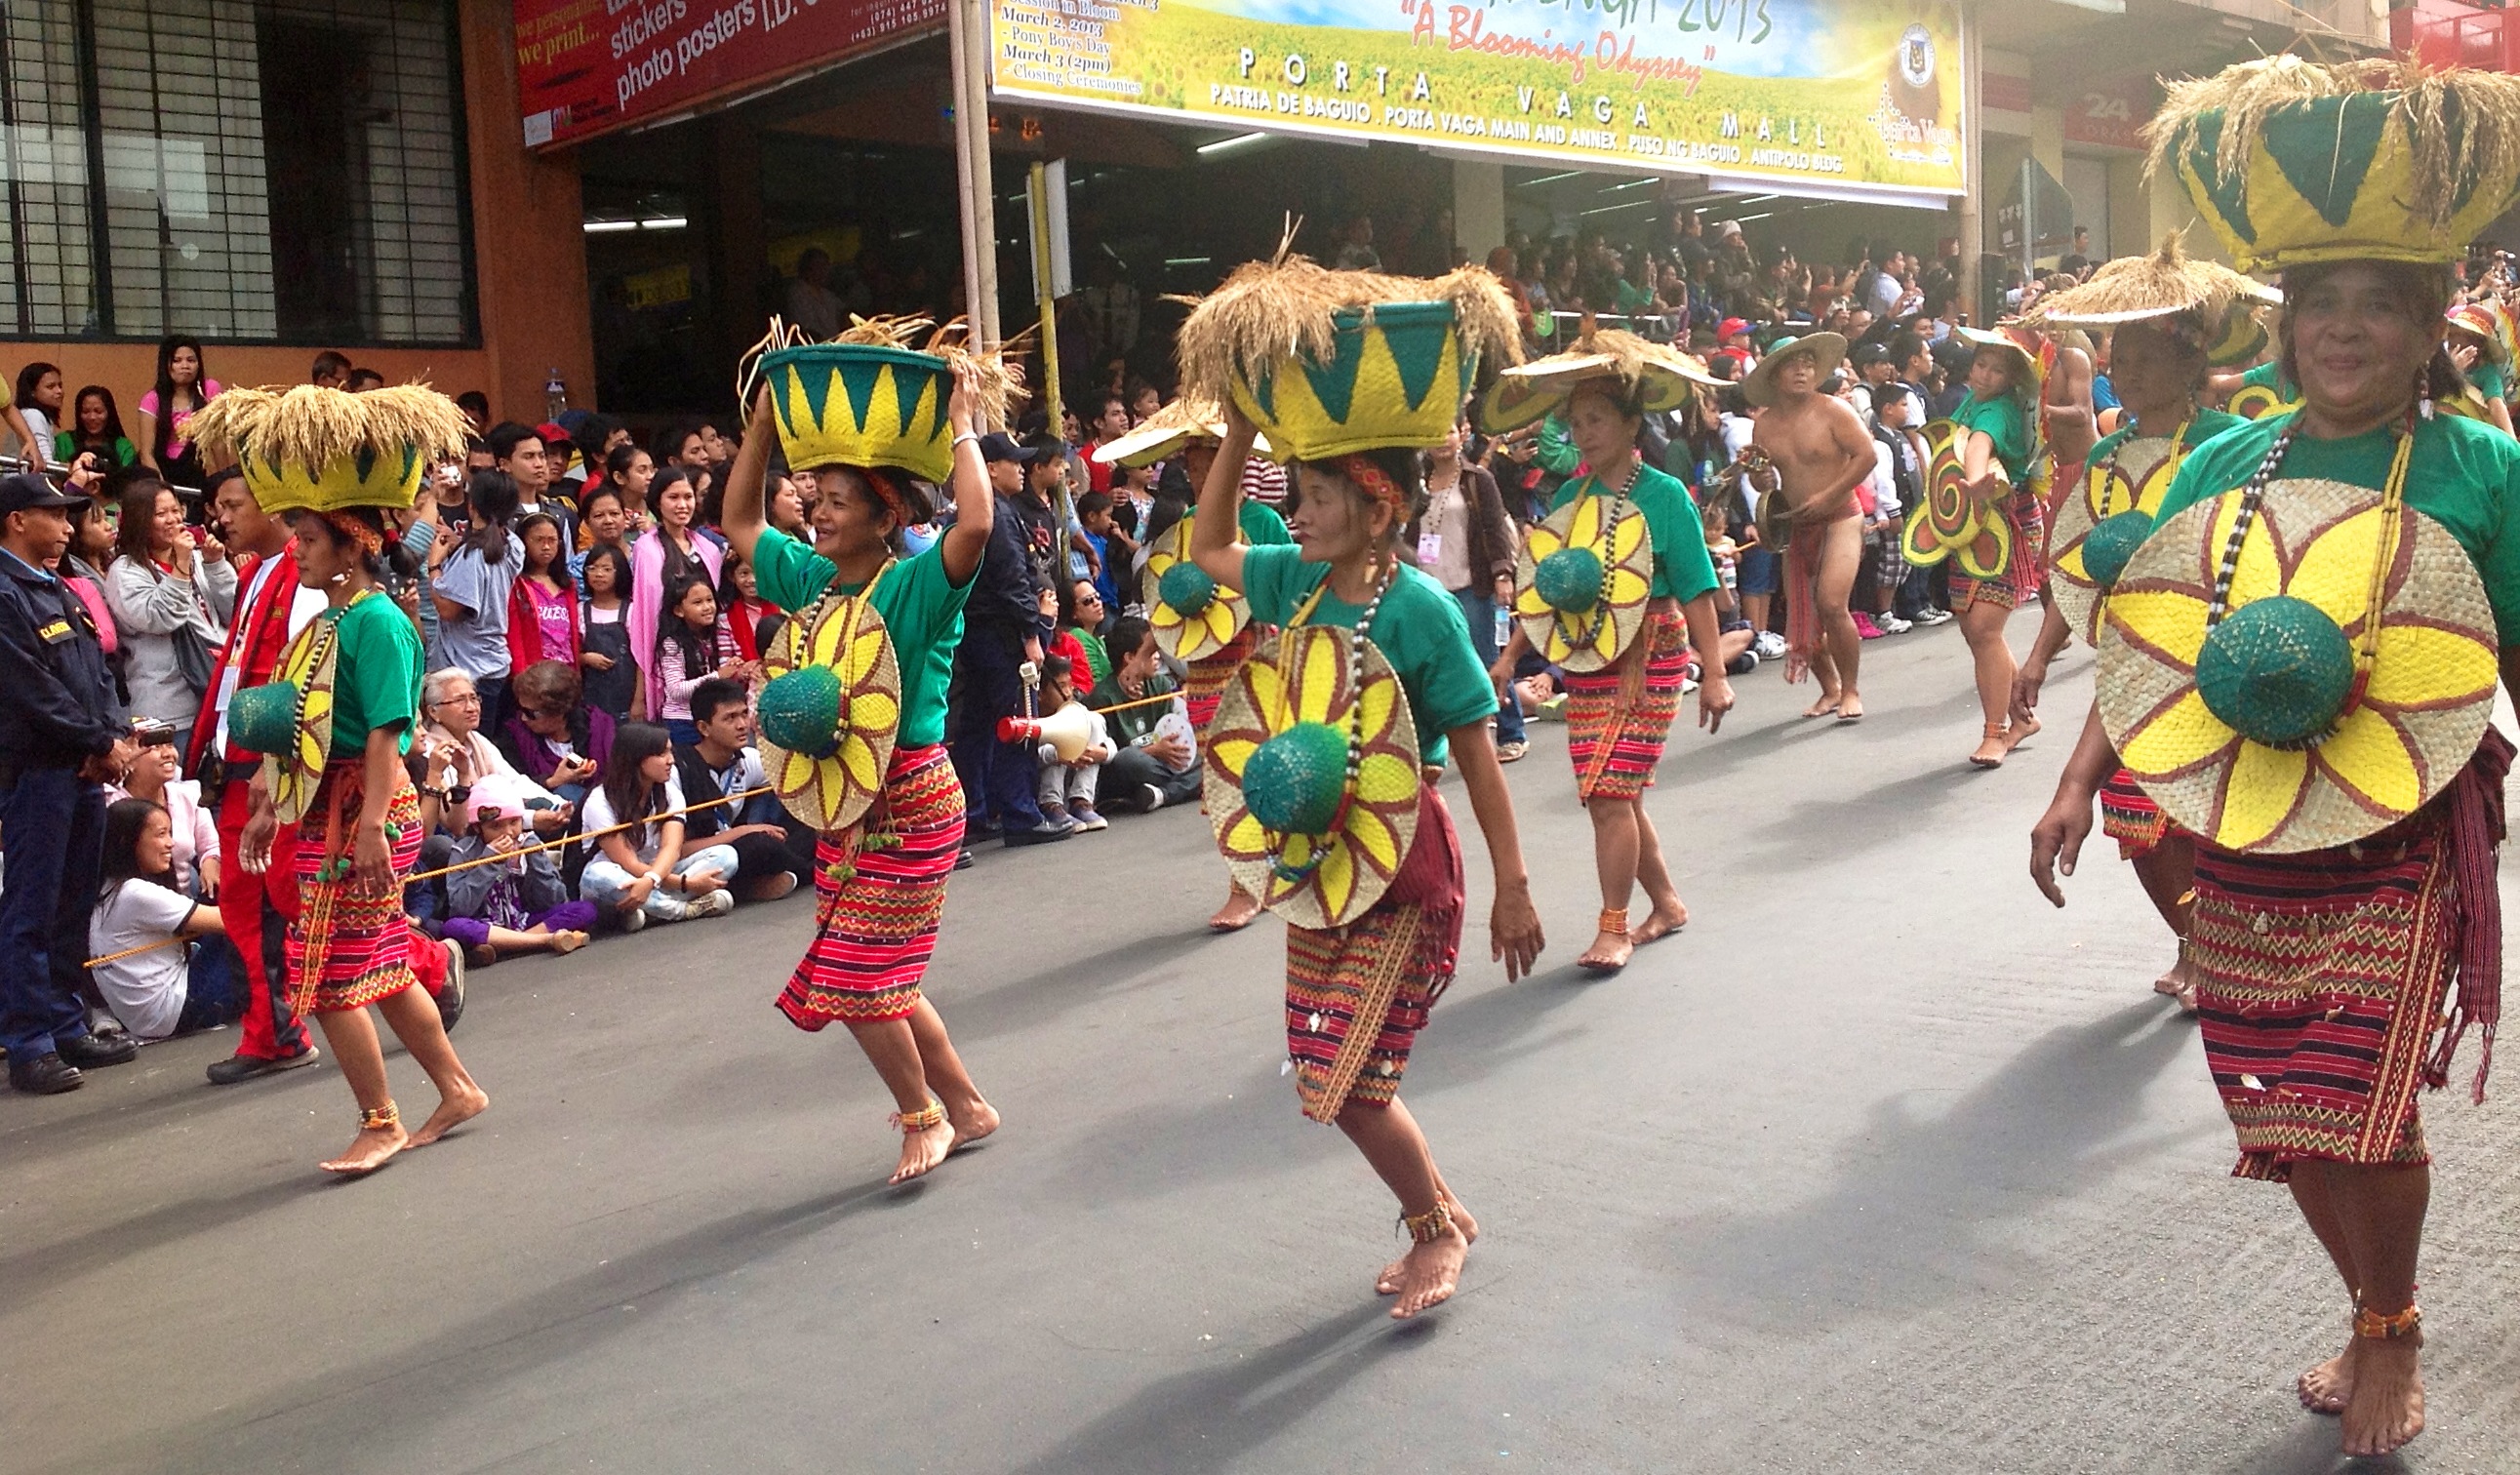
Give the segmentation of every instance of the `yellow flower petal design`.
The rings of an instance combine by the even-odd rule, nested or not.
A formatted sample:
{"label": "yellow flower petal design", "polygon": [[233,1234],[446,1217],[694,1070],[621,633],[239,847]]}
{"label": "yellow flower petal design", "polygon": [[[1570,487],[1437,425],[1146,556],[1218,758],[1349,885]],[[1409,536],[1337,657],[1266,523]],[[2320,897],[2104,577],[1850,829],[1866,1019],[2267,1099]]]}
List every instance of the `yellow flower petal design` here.
{"label": "yellow flower petal design", "polygon": [[2308,774],[2308,755],[2305,751],[2272,748],[2259,743],[2243,741],[2224,788],[2225,805],[2213,842],[2229,849],[2245,849],[2266,839],[2292,812]]}
{"label": "yellow flower petal design", "polygon": [[1550,617],[1554,611],[1534,586],[1526,586],[1516,591],[1513,601],[1513,611],[1519,617]]}
{"label": "yellow flower petal design", "polygon": [[1396,836],[1380,817],[1369,811],[1358,811],[1352,815],[1349,825],[1349,842],[1361,850],[1371,863],[1386,872],[1395,871],[1399,863]]}
{"label": "yellow flower petal design", "polygon": [[1548,636],[1546,655],[1551,664],[1562,664],[1573,652],[1573,648],[1568,640],[1562,623],[1552,624]]}
{"label": "yellow flower petal design", "polygon": [[1228,773],[1239,779],[1251,756],[1257,750],[1258,744],[1247,738],[1224,738],[1212,741],[1210,750]]}
{"label": "yellow flower petal design", "polygon": [[890,694],[878,692],[860,693],[848,704],[847,715],[849,728],[856,733],[878,733],[898,727],[901,713],[897,700]]}
{"label": "yellow flower petal design", "polygon": [[1360,802],[1368,804],[1388,804],[1411,798],[1415,793],[1417,774],[1412,764],[1391,752],[1376,752],[1365,755],[1359,766],[1356,797]]}
{"label": "yellow flower petal design", "polygon": [[2314,604],[2350,633],[2365,612],[2372,569],[2383,525],[2379,509],[2375,506],[2346,519],[2314,540],[2297,564],[2282,592]]}
{"label": "yellow flower petal design", "polygon": [[2186,594],[2168,590],[2140,590],[2110,594],[2106,605],[2108,616],[2130,634],[2192,671],[2206,637],[2207,603]]}
{"label": "yellow flower petal design", "polygon": [[864,679],[877,664],[885,646],[886,634],[881,628],[862,631],[852,644],[845,660],[839,664],[843,685],[852,686]]}
{"label": "yellow flower petal design", "polygon": [[2201,693],[2192,689],[2183,693],[2174,705],[2131,734],[2119,753],[2121,763],[2138,776],[2164,776],[2201,760],[2230,742],[2236,734],[2206,708]]}
{"label": "yellow flower petal design", "polygon": [[1621,519],[1612,530],[1605,561],[1620,561],[1634,557],[1645,537],[1646,523],[1642,514],[1632,514]]}
{"label": "yellow flower petal design", "polygon": [[1265,828],[1246,810],[1241,812],[1228,828],[1224,843],[1227,850],[1238,855],[1257,855],[1266,851],[1267,837]]}
{"label": "yellow flower petal design", "polygon": [[2402,736],[2386,716],[2366,706],[2351,712],[2318,751],[2319,761],[2342,785],[2386,811],[2408,814],[2420,806],[2424,797],[2419,773]]}
{"label": "yellow flower petal design", "polygon": [[2089,585],[2094,582],[2085,565],[2083,545],[2078,544],[2055,559],[2052,566],[2060,573],[2080,584]]}
{"label": "yellow flower petal design", "polygon": [[1310,864],[1315,847],[1313,840],[1308,836],[1297,834],[1287,836],[1281,851],[1281,859],[1288,869],[1299,870]]}
{"label": "yellow flower petal design", "polygon": [[1599,621],[1592,644],[1595,650],[1605,660],[1613,659],[1617,652],[1619,632],[1615,620],[1604,618]]}
{"label": "yellow flower petal design", "polygon": [[[1626,567],[1613,566],[1607,580],[1609,603],[1616,604],[1634,603],[1642,601],[1650,590],[1650,583],[1642,573]],[[1634,519],[1641,524],[1642,519]]]}
{"label": "yellow flower petal design", "polygon": [[1343,913],[1357,881],[1355,862],[1345,844],[1333,842],[1318,872],[1317,881],[1325,910],[1333,916]]}
{"label": "yellow flower petal design", "polygon": [[2488,696],[2499,676],[2495,651],[2476,640],[2433,626],[2383,626],[2366,694],[2370,700],[2395,705],[2417,705]]}
{"label": "yellow flower petal design", "polygon": [[1372,743],[1388,729],[1401,692],[1398,682],[1373,682],[1368,684],[1360,694],[1359,739],[1361,743]]}
{"label": "yellow flower petal design", "polygon": [[1168,628],[1181,624],[1183,616],[1169,604],[1158,600],[1151,603],[1148,615],[1150,626],[1156,628]]}
{"label": "yellow flower petal design", "polygon": [[1567,541],[1571,546],[1590,547],[1599,540],[1601,508],[1600,499],[1596,496],[1587,496],[1580,499],[1573,511],[1568,529]]}
{"label": "yellow flower petal design", "polygon": [[789,752],[785,755],[785,760],[776,784],[782,789],[791,791],[803,789],[814,778],[814,760],[800,753]]}
{"label": "yellow flower petal design", "polygon": [[1338,649],[1332,641],[1317,640],[1309,643],[1302,658],[1303,668],[1297,677],[1296,695],[1299,721],[1324,722],[1328,719],[1331,700],[1336,693],[1340,662]]}
{"label": "yellow flower petal design", "polygon": [[1553,530],[1541,523],[1534,523],[1528,531],[1528,545],[1535,563],[1563,549],[1567,545]]}
{"label": "yellow flower petal design", "polygon": [[1255,712],[1273,725],[1284,726],[1284,696],[1282,683],[1275,664],[1254,659],[1242,667],[1242,678],[1247,684]]}
{"label": "yellow flower petal design", "polygon": [[836,757],[851,785],[859,789],[873,789],[880,783],[881,777],[876,766],[872,747],[863,737],[853,733],[842,738]]}
{"label": "yellow flower petal design", "polygon": [[[2253,601],[2284,592],[2272,539],[2264,518],[2254,520],[2242,545],[2229,589],[2229,604],[2235,608]],[[2222,549],[2228,545],[2228,529],[2219,529],[2214,555],[2219,561]]]}

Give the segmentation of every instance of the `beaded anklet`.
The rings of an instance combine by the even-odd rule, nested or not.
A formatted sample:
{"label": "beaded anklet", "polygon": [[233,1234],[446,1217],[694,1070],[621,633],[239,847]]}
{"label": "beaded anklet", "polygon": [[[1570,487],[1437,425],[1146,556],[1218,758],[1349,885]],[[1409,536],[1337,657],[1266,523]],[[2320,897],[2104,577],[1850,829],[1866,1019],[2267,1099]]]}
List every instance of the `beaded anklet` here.
{"label": "beaded anklet", "polygon": [[390,1099],[386,1104],[380,1108],[362,1110],[359,1119],[360,1131],[378,1131],[399,1126],[398,1108]]}
{"label": "beaded anklet", "polygon": [[917,1111],[908,1113],[896,1112],[889,1117],[890,1124],[908,1136],[932,1129],[946,1122],[946,1111],[940,1102],[930,1098],[927,1105]]}
{"label": "beaded anklet", "polygon": [[1433,1207],[1423,1215],[1401,1215],[1400,1224],[1415,1243],[1423,1244],[1435,1242],[1443,1238],[1453,1229],[1453,1219],[1446,1204],[1439,1198]]}

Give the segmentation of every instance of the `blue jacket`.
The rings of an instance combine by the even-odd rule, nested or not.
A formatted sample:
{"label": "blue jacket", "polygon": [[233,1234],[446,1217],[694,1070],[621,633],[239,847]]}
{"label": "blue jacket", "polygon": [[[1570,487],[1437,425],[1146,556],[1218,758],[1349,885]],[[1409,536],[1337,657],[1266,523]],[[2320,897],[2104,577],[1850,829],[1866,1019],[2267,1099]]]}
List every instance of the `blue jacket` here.
{"label": "blue jacket", "polygon": [[974,624],[1021,635],[1049,635],[1055,622],[1040,615],[1038,598],[1045,585],[1037,573],[1033,558],[1033,545],[1037,529],[1056,526],[1056,513],[1020,493],[998,497],[983,559],[966,605],[967,618]]}
{"label": "blue jacket", "polygon": [[14,782],[17,775],[32,768],[75,768],[88,758],[106,754],[127,729],[127,717],[117,700],[97,631],[83,603],[57,577],[0,550],[0,781]]}

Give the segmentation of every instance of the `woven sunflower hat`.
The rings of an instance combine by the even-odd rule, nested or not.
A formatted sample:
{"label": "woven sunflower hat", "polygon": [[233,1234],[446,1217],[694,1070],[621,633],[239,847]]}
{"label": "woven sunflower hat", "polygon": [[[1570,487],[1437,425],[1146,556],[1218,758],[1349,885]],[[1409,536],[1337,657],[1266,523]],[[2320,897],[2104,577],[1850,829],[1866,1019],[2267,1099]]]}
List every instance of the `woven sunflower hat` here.
{"label": "woven sunflower hat", "polygon": [[2165,104],[2145,129],[2152,170],[2172,169],[2242,272],[2271,275],[2293,265],[2341,260],[2449,263],[2520,197],[2520,77],[2462,68],[2433,69],[2416,61],[2383,58],[2325,64],[2280,55],[2228,67],[2212,76],[2168,83]]}
{"label": "woven sunflower hat", "polygon": [[1141,588],[1150,627],[1161,651],[1185,663],[1211,658],[1234,641],[1250,624],[1249,604],[1240,592],[1220,584],[1197,565],[1191,556],[1192,519],[1184,516],[1149,544]]}
{"label": "woven sunflower hat", "polygon": [[767,680],[758,700],[757,733],[765,769],[774,792],[793,816],[818,831],[839,830],[856,824],[879,795],[897,740],[902,711],[901,680],[896,652],[871,596],[893,569],[889,562],[858,596],[829,594],[802,616],[785,624],[763,658]]}
{"label": "woven sunflower hat", "polygon": [[[2280,293],[2218,263],[2187,258],[2176,231],[2151,255],[2115,259],[2097,268],[2087,283],[2043,298],[2027,321],[2038,328],[2123,330],[2134,324],[2169,335],[2207,358],[2246,340],[2231,325],[2244,320],[2263,340],[2256,309],[2280,301]],[[2048,560],[2059,609],[2084,640],[2096,642],[2099,603],[2137,547],[2149,535],[2164,494],[2183,459],[2183,425],[2141,427],[2149,433],[2128,437],[2086,466],[2081,483],[2057,498],[2048,533]]]}
{"label": "woven sunflower hat", "polygon": [[1185,396],[1236,403],[1265,436],[1275,459],[1316,461],[1382,447],[1433,447],[1446,440],[1482,359],[1518,361],[1521,342],[1510,294],[1482,267],[1465,267],[1433,281],[1326,268],[1282,246],[1277,258],[1245,263],[1191,310],[1176,338]]}
{"label": "woven sunflower hat", "polygon": [[274,514],[298,511],[335,512],[357,508],[410,508],[429,465],[464,458],[470,423],[452,400],[420,383],[354,393],[310,384],[282,388],[230,388],[215,396],[188,421],[188,433],[211,463],[237,465],[261,510]]}
{"label": "woven sunflower hat", "polygon": [[748,404],[754,382],[768,384],[780,439],[790,466],[801,470],[836,466],[897,468],[925,482],[949,482],[954,461],[948,410],[958,366],[968,364],[978,370],[982,419],[1005,425],[1010,409],[1023,398],[1020,375],[1004,348],[977,344],[964,319],[939,326],[918,317],[853,318],[850,327],[829,341],[813,341],[801,330],[773,318],[768,335],[747,354],[739,376],[740,402]]}
{"label": "woven sunflower hat", "polygon": [[[1125,434],[1098,446],[1091,457],[1096,463],[1133,469],[1148,467],[1170,459],[1194,442],[1221,443],[1226,431],[1224,410],[1214,401],[1182,397],[1169,402]],[[1255,443],[1255,451],[1263,456],[1270,453],[1264,436]]]}

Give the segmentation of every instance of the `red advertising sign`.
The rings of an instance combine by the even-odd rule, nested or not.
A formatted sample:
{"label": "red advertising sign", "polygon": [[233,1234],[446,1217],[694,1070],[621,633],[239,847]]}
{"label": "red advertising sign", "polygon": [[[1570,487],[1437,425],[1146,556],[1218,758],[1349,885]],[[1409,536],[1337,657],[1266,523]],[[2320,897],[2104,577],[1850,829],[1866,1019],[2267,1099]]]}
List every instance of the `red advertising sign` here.
{"label": "red advertising sign", "polygon": [[535,149],[566,145],[833,62],[912,32],[944,25],[946,0],[513,0],[524,144]]}
{"label": "red advertising sign", "polygon": [[2068,142],[2137,150],[2143,148],[2140,130],[2160,105],[2160,90],[2149,74],[2094,82],[2073,89],[2066,97],[2063,110],[2063,138]]}

